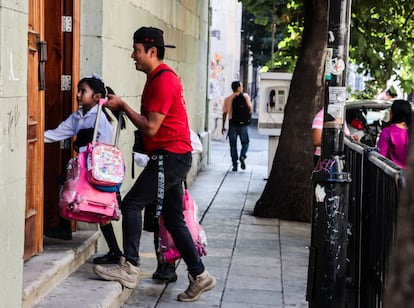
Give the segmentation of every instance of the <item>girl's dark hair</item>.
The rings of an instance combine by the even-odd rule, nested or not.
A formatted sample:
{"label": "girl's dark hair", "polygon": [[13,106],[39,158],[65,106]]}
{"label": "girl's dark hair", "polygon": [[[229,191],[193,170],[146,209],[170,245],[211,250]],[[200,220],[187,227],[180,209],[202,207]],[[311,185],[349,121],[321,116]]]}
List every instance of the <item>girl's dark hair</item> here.
{"label": "girl's dark hair", "polygon": [[[84,77],[79,81],[78,86],[78,88],[80,84],[85,83],[92,89],[95,94],[99,92],[102,96],[102,98],[108,97],[107,96],[107,94],[115,94],[115,92],[109,86],[105,86],[104,82],[103,81],[99,76],[94,74],[95,75]],[[108,112],[109,111],[110,111],[118,121],[120,112],[118,111],[112,111],[104,106],[103,111],[105,114],[109,122],[112,122],[112,119]],[[122,123],[118,123],[121,125],[121,129],[124,129],[126,126],[125,116],[124,115],[121,119]]]}
{"label": "girl's dark hair", "polygon": [[398,100],[394,100],[391,109],[392,114],[391,123],[396,123],[405,122],[409,128],[411,124],[412,110],[411,104],[407,100],[397,99]]}
{"label": "girl's dark hair", "polygon": [[100,93],[104,99],[105,96],[106,98],[106,89],[103,80],[101,79],[97,76],[93,75],[94,76],[90,76],[84,77],[79,81],[78,86],[78,88],[80,84],[85,83],[92,89],[94,93]]}

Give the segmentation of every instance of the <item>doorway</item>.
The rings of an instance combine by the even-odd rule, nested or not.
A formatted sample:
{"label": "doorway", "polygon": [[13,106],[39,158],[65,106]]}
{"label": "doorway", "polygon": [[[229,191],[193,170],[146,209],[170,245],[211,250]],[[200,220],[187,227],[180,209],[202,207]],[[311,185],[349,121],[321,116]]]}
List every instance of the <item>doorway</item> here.
{"label": "doorway", "polygon": [[[57,128],[59,123],[68,117],[76,106],[72,105],[79,73],[79,32],[80,0],[30,0],[29,16],[33,16],[33,20],[39,20],[39,39],[37,45],[37,54],[40,49],[44,54],[30,57],[30,45],[29,53],[28,88],[33,90],[28,92],[28,114],[36,113],[38,126],[36,131],[37,139],[33,153],[29,155],[29,141],[28,142],[27,174],[28,172],[25,242],[24,261],[43,250],[43,227],[50,227],[59,222],[58,199],[59,190],[58,179],[66,167],[66,163],[72,155],[71,146],[71,140],[43,145],[43,130]],[[28,126],[28,141],[29,139],[29,131],[34,131]],[[29,33],[31,26],[29,17]],[[36,212],[36,215],[30,214]]]}

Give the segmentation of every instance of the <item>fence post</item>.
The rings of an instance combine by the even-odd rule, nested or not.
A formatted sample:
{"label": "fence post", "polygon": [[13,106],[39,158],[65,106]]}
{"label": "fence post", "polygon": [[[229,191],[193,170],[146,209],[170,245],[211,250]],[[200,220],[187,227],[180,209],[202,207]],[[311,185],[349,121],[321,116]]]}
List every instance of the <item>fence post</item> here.
{"label": "fence post", "polygon": [[346,303],[346,281],[347,275],[346,268],[348,220],[348,202],[350,175],[344,168],[345,163],[344,156],[344,137],[343,126],[345,119],[345,101],[347,96],[345,87],[346,75],[346,68],[348,56],[350,8],[350,0],[330,0],[329,16],[329,26],[325,96],[324,121],[322,136],[322,147],[321,158],[314,171],[312,178],[315,184],[314,204],[312,220],[312,230],[309,263],[307,298],[310,307],[321,308],[344,308]]}

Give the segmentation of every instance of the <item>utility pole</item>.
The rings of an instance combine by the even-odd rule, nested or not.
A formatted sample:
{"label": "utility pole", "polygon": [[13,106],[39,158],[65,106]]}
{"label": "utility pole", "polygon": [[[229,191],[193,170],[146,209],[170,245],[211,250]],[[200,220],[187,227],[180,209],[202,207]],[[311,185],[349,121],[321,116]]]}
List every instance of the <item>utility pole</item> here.
{"label": "utility pole", "polygon": [[314,171],[312,178],[315,184],[314,204],[312,222],[312,231],[309,264],[307,299],[311,308],[344,308],[346,304],[346,280],[348,228],[348,209],[349,183],[351,179],[350,173],[346,171],[344,156],[344,134],[343,127],[345,120],[345,103],[347,96],[345,84],[347,71],[351,0],[330,0],[329,13],[329,24],[325,95],[324,122],[322,137],[321,158]]}
{"label": "utility pole", "polygon": [[273,2],[273,3],[271,15],[272,15],[272,31],[271,50],[271,63],[270,70],[272,71],[274,67],[274,58],[275,42],[276,24],[276,5],[275,0]]}

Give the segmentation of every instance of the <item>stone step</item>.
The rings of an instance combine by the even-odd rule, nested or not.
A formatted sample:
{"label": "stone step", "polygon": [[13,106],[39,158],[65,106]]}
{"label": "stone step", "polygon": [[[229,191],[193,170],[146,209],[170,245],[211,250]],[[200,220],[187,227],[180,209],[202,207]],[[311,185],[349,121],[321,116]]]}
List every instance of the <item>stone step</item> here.
{"label": "stone step", "polygon": [[[96,245],[97,241],[100,236],[100,231],[92,230],[80,231],[73,232],[73,240],[67,241],[54,239],[44,238],[44,251],[40,254],[33,257],[24,264],[23,271],[22,307],[36,307],[40,301],[54,292],[55,288],[60,286],[64,281],[85,264],[85,261],[89,259],[96,251]],[[60,303],[54,307],[61,307]],[[76,297],[75,293],[72,297]]]}
{"label": "stone step", "polygon": [[89,260],[53,289],[49,294],[44,297],[36,304],[35,308],[50,308],[97,307],[103,308],[116,307],[121,307],[130,295],[132,290],[122,287],[120,283],[112,281],[106,281],[102,280],[94,274],[92,259]]}

